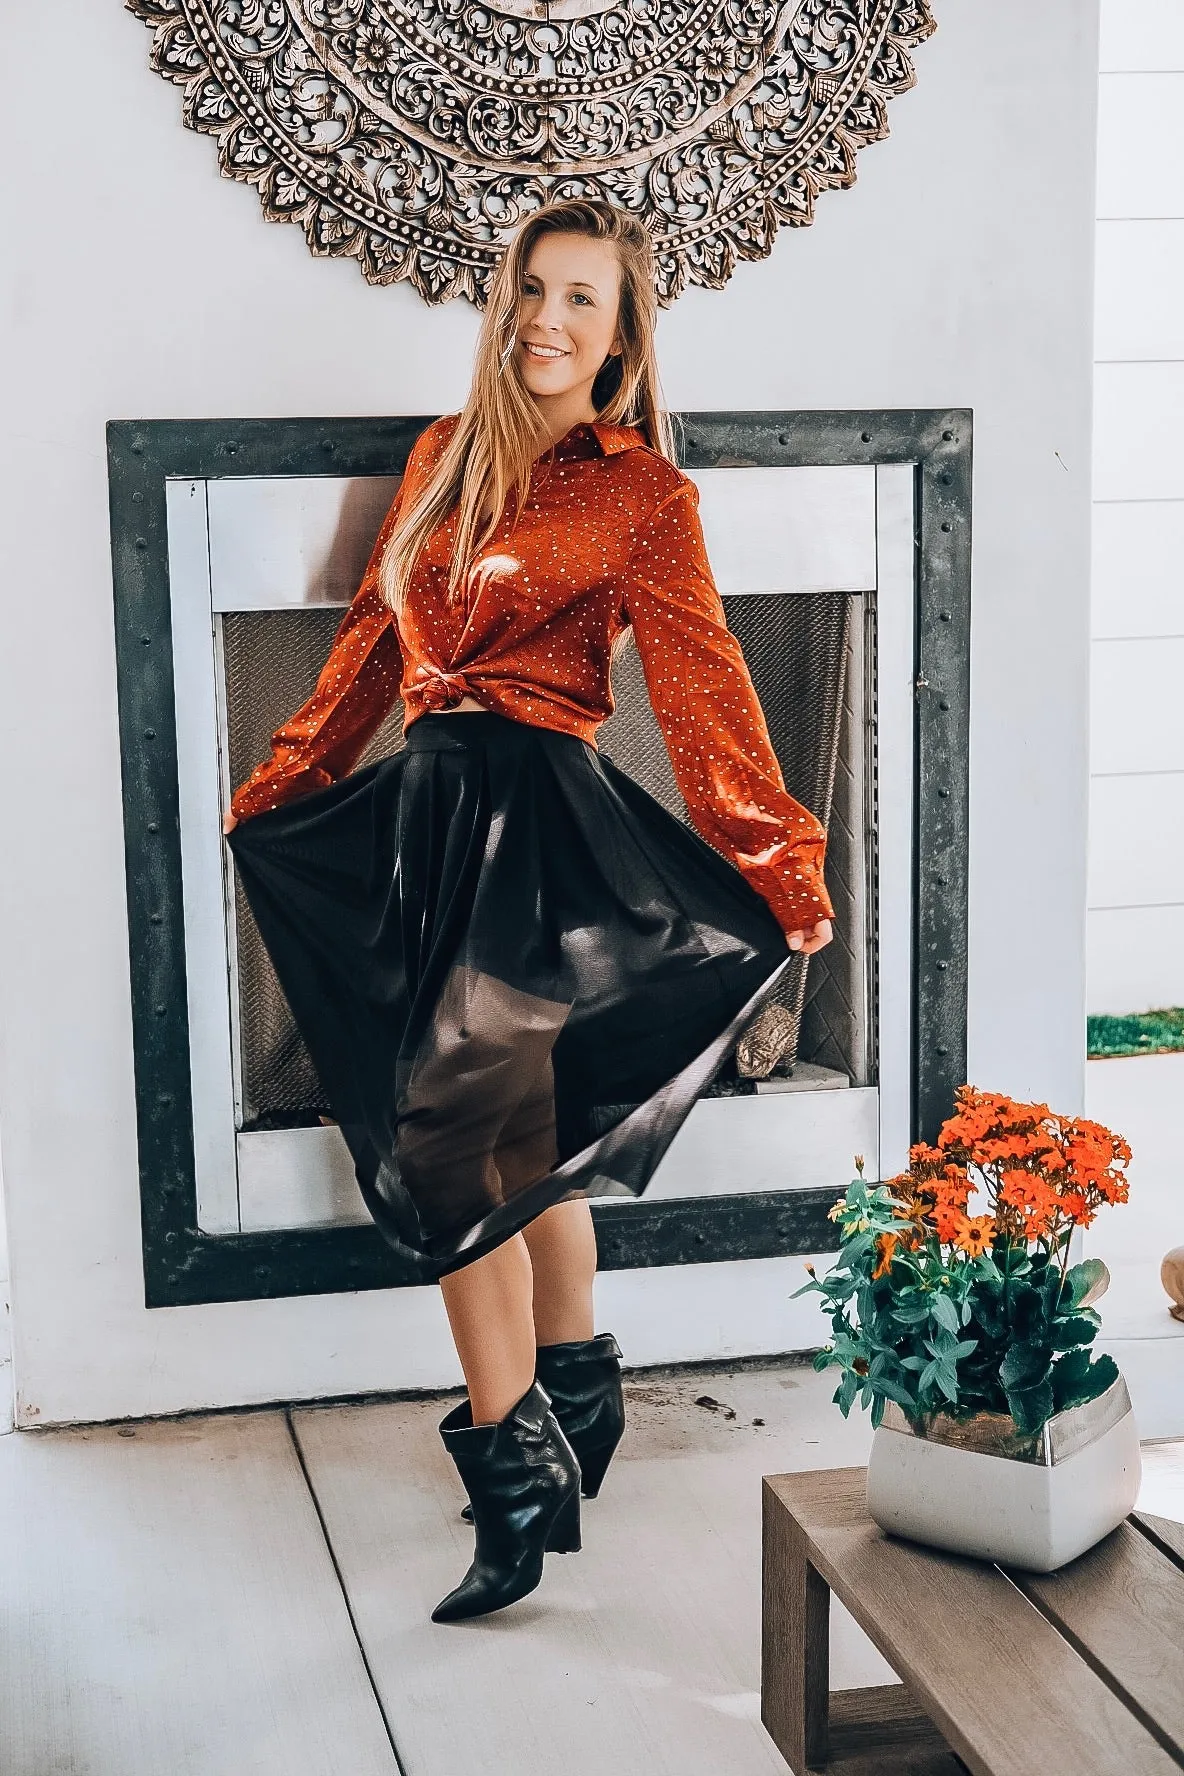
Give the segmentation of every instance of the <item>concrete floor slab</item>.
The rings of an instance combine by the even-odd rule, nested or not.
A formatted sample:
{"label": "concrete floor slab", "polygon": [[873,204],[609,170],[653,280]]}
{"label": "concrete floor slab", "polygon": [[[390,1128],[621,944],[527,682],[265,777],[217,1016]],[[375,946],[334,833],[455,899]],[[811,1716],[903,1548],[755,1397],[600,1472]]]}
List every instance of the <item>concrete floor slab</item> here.
{"label": "concrete floor slab", "polygon": [[395,1757],[282,1412],[154,1422],[131,1426],[12,1435],[0,1441],[0,1768],[6,1776],[385,1776],[398,1776]]}
{"label": "concrete floor slab", "polygon": [[[627,1383],[628,1431],[599,1498],[584,1504],[584,1549],[576,1556],[549,1555],[541,1587],[519,1604],[470,1624],[442,1626],[428,1620],[431,1606],[462,1576],[472,1552],[472,1532],[458,1517],[465,1495],[437,1434],[447,1400],[293,1412],[297,1437],[407,1776],[543,1775],[561,1767],[565,1776],[750,1776],[784,1776],[784,1765],[759,1722],[761,1474],[863,1462],[871,1435],[864,1418],[844,1421],[830,1401],[836,1378],[794,1364],[635,1375]],[[892,1674],[844,1611],[835,1610],[833,1665],[835,1687],[892,1681]]]}

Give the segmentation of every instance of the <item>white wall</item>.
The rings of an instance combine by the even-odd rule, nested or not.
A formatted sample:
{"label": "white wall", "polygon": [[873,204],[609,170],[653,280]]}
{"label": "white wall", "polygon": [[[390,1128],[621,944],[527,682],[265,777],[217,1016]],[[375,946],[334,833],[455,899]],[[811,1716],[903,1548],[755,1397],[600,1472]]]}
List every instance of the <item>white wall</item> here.
{"label": "white wall", "polygon": [[[107,417],[438,412],[460,404],[466,385],[476,317],[459,303],[432,312],[405,288],[369,290],[349,262],[314,262],[297,230],[263,223],[252,191],[218,179],[212,145],[181,130],[178,95],[146,70],[147,32],[113,1],[58,0],[52,89],[32,76],[9,83],[7,127],[30,157],[8,208],[21,259],[9,268],[10,388],[1,479],[10,562],[3,611],[8,861],[0,875],[1,1093],[19,1417],[26,1424],[458,1380],[437,1289],[145,1311],[142,1292],[103,427]],[[784,231],[767,261],[741,267],[724,294],[692,290],[663,318],[660,341],[668,401],[680,409],[971,405],[976,413],[970,1074],[979,1084],[1079,1107],[1083,1067],[1090,388],[1096,40],[1091,0],[939,0],[940,31],[918,52],[919,86],[891,106],[891,139],[862,153],[856,189],[822,198],[813,228]],[[603,1275],[598,1312],[633,1362],[787,1348],[820,1340],[824,1328],[787,1295],[803,1278],[798,1259]],[[22,7],[6,22],[11,66],[36,71],[46,59],[41,9]]]}
{"label": "white wall", "polygon": [[1096,386],[1090,857],[1088,939],[1088,1010],[1120,1014],[1184,1002],[1184,729],[1179,690],[1184,681],[1184,121],[1184,7],[1179,0],[1103,0],[1100,66],[1096,312]]}

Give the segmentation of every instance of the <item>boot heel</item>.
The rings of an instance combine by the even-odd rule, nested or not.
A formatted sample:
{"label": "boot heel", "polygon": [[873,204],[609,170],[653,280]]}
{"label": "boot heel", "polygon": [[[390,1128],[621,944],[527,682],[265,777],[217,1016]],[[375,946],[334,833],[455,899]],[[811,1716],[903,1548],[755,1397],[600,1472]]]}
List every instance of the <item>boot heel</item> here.
{"label": "boot heel", "polygon": [[565,1501],[553,1522],[544,1546],[546,1552],[568,1553],[581,1551],[580,1492],[577,1486]]}
{"label": "boot heel", "polygon": [[582,1483],[581,1488],[583,1495],[588,1498],[596,1497],[619,1440],[620,1439],[585,1452],[581,1458]]}

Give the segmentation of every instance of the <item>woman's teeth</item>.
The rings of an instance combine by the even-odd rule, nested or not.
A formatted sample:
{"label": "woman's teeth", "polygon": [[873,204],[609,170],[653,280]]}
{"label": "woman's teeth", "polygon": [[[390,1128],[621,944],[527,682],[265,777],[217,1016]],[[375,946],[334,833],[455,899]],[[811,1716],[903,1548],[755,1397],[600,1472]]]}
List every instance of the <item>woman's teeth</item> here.
{"label": "woman's teeth", "polygon": [[529,342],[524,342],[525,348],[529,354],[537,357],[550,359],[568,355],[566,351],[556,348],[542,347]]}

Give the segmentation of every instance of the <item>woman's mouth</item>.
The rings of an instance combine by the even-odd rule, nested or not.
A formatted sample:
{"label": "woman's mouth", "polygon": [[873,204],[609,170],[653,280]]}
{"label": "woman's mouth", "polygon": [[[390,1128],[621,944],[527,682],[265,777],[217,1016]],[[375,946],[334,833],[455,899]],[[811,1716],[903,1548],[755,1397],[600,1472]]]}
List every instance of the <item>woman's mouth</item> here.
{"label": "woman's mouth", "polygon": [[537,358],[547,360],[559,358],[570,354],[566,351],[553,347],[538,345],[528,341],[523,341],[524,347],[528,354]]}

